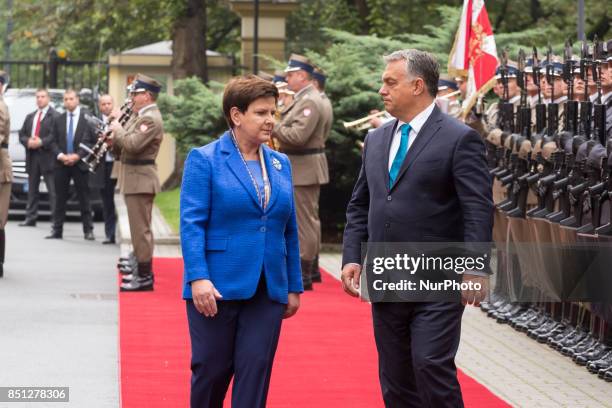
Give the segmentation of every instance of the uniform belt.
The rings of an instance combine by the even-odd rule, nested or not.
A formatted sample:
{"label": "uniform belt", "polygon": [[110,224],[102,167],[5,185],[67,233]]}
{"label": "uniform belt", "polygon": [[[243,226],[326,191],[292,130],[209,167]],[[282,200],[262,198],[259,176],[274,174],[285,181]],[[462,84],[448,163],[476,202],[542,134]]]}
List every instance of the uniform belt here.
{"label": "uniform belt", "polygon": [[301,156],[318,154],[326,152],[324,148],[310,148],[308,149],[281,149],[281,153],[282,152],[289,155]]}
{"label": "uniform belt", "polygon": [[8,149],[9,147],[8,143],[1,143],[0,146],[0,148],[3,148]]}
{"label": "uniform belt", "polygon": [[141,160],[137,159],[124,159],[122,162],[123,164],[140,166],[138,165],[151,165],[155,164],[155,160],[151,159],[145,159]]}

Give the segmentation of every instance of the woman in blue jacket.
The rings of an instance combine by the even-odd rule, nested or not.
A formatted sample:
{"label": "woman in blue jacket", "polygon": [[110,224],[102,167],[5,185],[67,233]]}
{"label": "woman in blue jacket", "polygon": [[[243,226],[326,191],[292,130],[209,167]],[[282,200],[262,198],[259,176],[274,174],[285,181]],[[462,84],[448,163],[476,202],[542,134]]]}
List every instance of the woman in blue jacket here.
{"label": "woman in blue jacket", "polygon": [[233,376],[232,407],[265,407],[273,360],[279,337],[282,319],[293,316],[299,307],[299,295],[303,290],[301,276],[298,240],[290,162],[286,156],[269,148],[265,144],[271,137],[278,93],[274,85],[257,77],[250,75],[231,80],[226,86],[223,98],[223,111],[230,128],[216,141],[191,151],[185,163],[181,194],[181,242],[184,261],[184,289],[192,350],[191,407],[222,407],[230,381]]}

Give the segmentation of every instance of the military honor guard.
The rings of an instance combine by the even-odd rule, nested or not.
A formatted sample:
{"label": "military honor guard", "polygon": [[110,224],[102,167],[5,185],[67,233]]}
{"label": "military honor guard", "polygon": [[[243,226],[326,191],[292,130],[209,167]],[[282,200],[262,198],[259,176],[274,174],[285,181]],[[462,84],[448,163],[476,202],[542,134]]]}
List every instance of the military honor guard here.
{"label": "military honor guard", "polygon": [[5,233],[5,228],[8,218],[8,212],[11,192],[12,174],[12,163],[8,151],[8,147],[10,132],[10,120],[8,108],[3,99],[4,91],[8,85],[9,79],[8,74],[0,69],[0,279],[3,275],[3,268],[5,257],[5,244],[6,240]]}
{"label": "military honor guard", "polygon": [[314,65],[304,56],[293,54],[290,58],[286,70],[286,80],[289,89],[295,93],[293,103],[283,110],[281,120],[274,125],[273,135],[279,143],[280,150],[288,156],[292,165],[300,247],[300,255],[304,289],[312,290],[312,281],[311,270],[320,250],[321,230],[319,216],[319,202],[320,186],[329,182],[328,167],[325,151],[325,139],[330,128],[323,101],[319,92],[312,84]]}
{"label": "military honor guard", "polygon": [[[333,120],[333,109],[332,104],[325,91],[325,85],[327,77],[323,71],[316,66],[312,75],[313,79],[312,83],[319,92],[321,97],[323,108],[322,113],[324,124],[324,140],[327,140],[331,131]],[[319,283],[322,281],[322,277],[319,266],[319,257],[318,252],[313,262],[312,267],[311,278],[313,283]]]}
{"label": "military honor guard", "polygon": [[121,150],[121,164],[118,182],[120,191],[124,196],[127,208],[134,255],[136,259],[137,267],[132,269],[132,274],[124,276],[120,291],[152,291],[154,283],[152,264],[154,241],[151,227],[154,196],[161,190],[155,160],[158,154],[163,136],[163,123],[161,114],[156,103],[162,85],[154,79],[139,73],[128,89],[133,103],[132,109],[135,116],[126,123],[125,128],[118,122],[119,112],[113,112],[113,120],[110,124],[110,128],[113,132],[112,141],[114,147]]}

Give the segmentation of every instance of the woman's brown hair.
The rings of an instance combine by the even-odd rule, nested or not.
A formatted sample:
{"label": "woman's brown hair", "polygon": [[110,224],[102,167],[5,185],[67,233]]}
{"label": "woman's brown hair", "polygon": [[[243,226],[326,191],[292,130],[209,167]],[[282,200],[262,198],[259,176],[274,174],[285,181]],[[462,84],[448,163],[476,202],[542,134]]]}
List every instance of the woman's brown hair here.
{"label": "woman's brown hair", "polygon": [[265,80],[254,75],[250,74],[233,78],[225,86],[223,98],[223,110],[225,118],[230,128],[235,127],[230,116],[230,111],[232,107],[236,107],[242,113],[246,112],[250,104],[257,99],[267,97],[274,97],[277,101],[279,96],[277,87],[272,83]]}

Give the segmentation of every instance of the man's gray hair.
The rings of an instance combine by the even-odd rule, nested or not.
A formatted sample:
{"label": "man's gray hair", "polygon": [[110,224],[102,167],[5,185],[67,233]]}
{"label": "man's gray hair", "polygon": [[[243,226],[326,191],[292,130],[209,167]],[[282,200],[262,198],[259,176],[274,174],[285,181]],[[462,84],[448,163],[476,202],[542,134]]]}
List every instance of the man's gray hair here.
{"label": "man's gray hair", "polygon": [[435,57],[430,53],[414,49],[405,49],[392,52],[392,53],[383,57],[383,59],[386,64],[397,61],[405,61],[408,77],[413,78],[419,77],[422,78],[430,95],[434,97],[436,96],[438,91],[439,69],[439,65]]}

